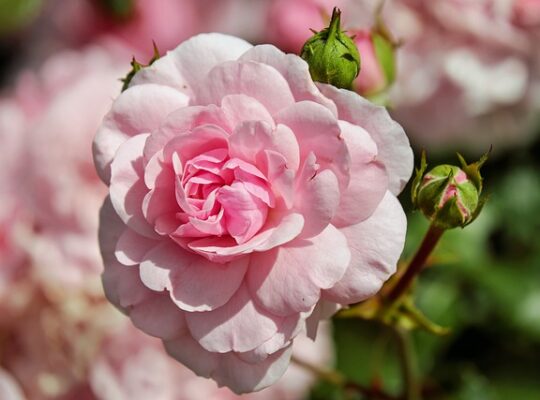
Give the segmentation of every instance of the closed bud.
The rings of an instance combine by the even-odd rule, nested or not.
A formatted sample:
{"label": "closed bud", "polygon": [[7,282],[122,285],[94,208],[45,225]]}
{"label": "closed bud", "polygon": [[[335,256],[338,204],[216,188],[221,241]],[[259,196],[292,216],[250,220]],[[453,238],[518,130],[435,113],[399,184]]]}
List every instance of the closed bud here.
{"label": "closed bud", "polygon": [[340,25],[340,20],[341,12],[336,8],[334,8],[329,27],[315,34],[309,39],[305,43],[301,51],[301,57],[308,63],[311,76],[314,81],[331,84],[339,88],[343,88],[350,89],[354,80],[357,76],[360,70],[360,56],[353,40],[342,31]]}
{"label": "closed bud", "polygon": [[482,178],[480,174],[480,168],[487,159],[487,152],[478,162],[467,165],[462,156],[458,154],[461,167],[446,164],[437,166],[426,173],[427,165],[425,158],[425,152],[422,156],[421,167],[417,171],[412,190],[412,196],[413,204],[422,211],[435,227],[442,229],[449,229],[457,227],[464,227],[471,223],[479,214],[486,199],[481,197],[482,189]]}

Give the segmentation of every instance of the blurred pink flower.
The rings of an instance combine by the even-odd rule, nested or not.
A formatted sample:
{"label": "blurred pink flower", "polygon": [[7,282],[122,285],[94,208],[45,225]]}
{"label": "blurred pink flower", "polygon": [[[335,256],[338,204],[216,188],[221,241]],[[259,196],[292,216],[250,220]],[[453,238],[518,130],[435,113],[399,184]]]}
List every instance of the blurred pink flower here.
{"label": "blurred pink flower", "polygon": [[134,12],[125,17],[115,17],[96,1],[92,0],[71,0],[67,1],[58,1],[51,6],[50,13],[64,41],[66,36],[75,44],[86,44],[104,35],[111,39],[118,40],[123,46],[127,46],[133,49],[138,57],[146,58],[152,56],[152,40],[156,43],[161,52],[171,49],[179,42],[199,31],[200,23],[196,6],[197,0],[134,0]]}
{"label": "blurred pink flower", "polygon": [[340,304],[354,303],[373,295],[393,272],[404,243],[406,219],[396,196],[407,182],[412,168],[412,153],[402,128],[389,117],[385,109],[375,106],[352,92],[322,85],[317,88],[309,76],[307,64],[297,56],[284,54],[273,46],[254,46],[234,37],[211,33],[194,37],[136,75],[130,87],[118,97],[94,140],[94,157],[99,175],[109,186],[109,197],[101,210],[100,241],[105,266],[104,287],[110,301],[129,315],[137,327],[164,340],[169,353],[200,375],[210,377],[240,393],[261,389],[275,382],[288,366],[292,341],[322,298]]}
{"label": "blurred pink flower", "polygon": [[306,40],[313,35],[311,29],[319,31],[327,26],[333,7],[342,5],[344,0],[329,1],[331,0],[300,0],[296,1],[282,0],[274,0],[269,2],[270,6],[268,13],[268,18],[266,28],[266,40],[271,43],[274,44],[284,51],[299,54],[302,47]]}
{"label": "blurred pink flower", "polygon": [[[32,212],[35,234],[27,250],[35,260],[34,275],[45,282],[47,289],[57,288],[65,292],[67,284],[73,291],[92,282],[98,287],[97,276],[101,269],[98,246],[95,240],[98,223],[97,214],[105,189],[96,174],[92,164],[91,145],[94,134],[121,87],[119,78],[127,73],[120,48],[114,55],[100,47],[94,46],[79,52],[62,52],[50,58],[37,73],[27,72],[22,76],[16,89],[16,100],[26,116],[25,127],[27,140],[23,146],[26,154],[25,175],[25,205]],[[66,264],[77,268],[65,268]]]}
{"label": "blurred pink flower", "polygon": [[534,130],[535,113],[540,107],[539,53],[532,27],[517,23],[524,10],[532,18],[536,12],[532,2],[490,0],[480,1],[458,1],[400,0],[386,4],[385,13],[387,24],[404,43],[398,52],[398,77],[392,96],[395,118],[404,124],[412,138],[419,144],[435,148],[445,146],[460,147],[464,144],[485,148],[492,144],[496,146],[523,143]]}
{"label": "blurred pink flower", "polygon": [[359,30],[357,31],[349,31],[348,33],[354,36],[354,42],[356,45],[361,56],[361,70],[353,85],[354,90],[361,94],[366,95],[372,94],[383,90],[389,83],[386,77],[382,66],[376,55],[373,39],[373,34],[367,30]]}

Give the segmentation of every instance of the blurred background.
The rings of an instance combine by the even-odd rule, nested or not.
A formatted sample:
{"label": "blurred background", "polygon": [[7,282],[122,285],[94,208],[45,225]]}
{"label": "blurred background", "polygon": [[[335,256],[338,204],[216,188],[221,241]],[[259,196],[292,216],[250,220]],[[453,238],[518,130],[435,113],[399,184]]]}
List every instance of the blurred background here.
{"label": "blurred background", "polygon": [[[323,29],[334,5],[342,9],[344,26],[355,38],[361,54],[363,68],[352,89],[385,106],[404,127],[417,154],[426,148],[430,164],[456,163],[455,150],[472,162],[493,145],[490,159],[483,169],[489,200],[478,220],[468,227],[446,233],[418,283],[415,298],[420,309],[435,322],[452,330],[444,338],[417,331],[413,336],[425,399],[493,400],[540,399],[540,239],[540,137],[540,0],[0,0],[0,400],[83,399],[161,399],[166,400],[237,399],[232,393],[196,376],[167,357],[158,341],[137,331],[104,297],[100,284],[101,264],[97,242],[97,213],[107,190],[95,175],[90,148],[94,133],[120,89],[132,57],[145,64],[153,54],[152,40],[162,54],[196,33],[217,31],[240,36],[254,43],[272,43],[287,52],[298,53],[311,31]],[[381,386],[390,393],[400,394],[402,383],[394,344],[385,329],[366,321],[336,319],[319,336],[317,343],[298,343],[300,357],[325,368],[336,368],[358,383]],[[273,387],[243,399],[346,399],[342,392],[295,366]],[[400,198],[408,213],[409,229],[403,261],[411,258],[428,226],[426,219],[411,210],[408,187]]]}

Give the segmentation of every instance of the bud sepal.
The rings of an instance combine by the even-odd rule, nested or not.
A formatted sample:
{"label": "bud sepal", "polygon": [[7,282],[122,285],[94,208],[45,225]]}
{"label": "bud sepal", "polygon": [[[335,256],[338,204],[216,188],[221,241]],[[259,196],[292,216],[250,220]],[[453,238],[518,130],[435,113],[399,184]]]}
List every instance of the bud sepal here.
{"label": "bud sepal", "polygon": [[308,63],[311,76],[314,81],[330,84],[339,88],[351,89],[353,81],[357,77],[360,70],[360,56],[357,48],[352,38],[348,36],[341,29],[340,25],[341,13],[339,9],[334,8],[329,26],[321,31],[314,34],[311,38],[307,40],[302,49],[300,56]]}

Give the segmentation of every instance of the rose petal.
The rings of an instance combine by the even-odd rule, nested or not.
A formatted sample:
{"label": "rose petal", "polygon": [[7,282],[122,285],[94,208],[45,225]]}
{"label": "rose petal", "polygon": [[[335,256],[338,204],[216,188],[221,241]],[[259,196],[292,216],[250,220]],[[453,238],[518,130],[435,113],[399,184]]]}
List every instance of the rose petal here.
{"label": "rose petal", "polygon": [[188,326],[194,338],[208,351],[224,353],[230,351],[245,352],[253,349],[260,345],[273,336],[277,331],[282,322],[281,319],[264,311],[253,302],[245,285],[241,285],[227,304],[212,311],[201,313],[189,313],[186,317]]}
{"label": "rose petal", "polygon": [[379,206],[370,218],[360,223],[340,229],[346,237],[352,253],[352,261],[342,279],[330,289],[324,292],[323,298],[343,304],[356,303],[372,296],[377,292],[385,281],[395,272],[397,262],[403,249],[407,223],[406,217],[398,200],[388,191]]}
{"label": "rose petal", "polygon": [[188,98],[180,92],[167,87],[156,85],[142,85],[128,89],[114,102],[111,110],[104,118],[103,124],[97,133],[93,143],[93,152],[94,160],[98,174],[107,185],[110,179],[110,165],[119,147],[129,138],[144,133],[150,133],[157,129],[169,113],[174,110],[187,106]]}
{"label": "rose petal", "polygon": [[319,301],[321,289],[326,289],[331,287],[342,278],[350,261],[351,256],[345,236],[333,226],[330,225],[318,235],[309,239],[298,239],[285,246],[280,247],[269,252],[253,254],[247,276],[247,282],[250,292],[258,302],[275,315],[286,316],[299,312],[307,312]]}
{"label": "rose petal", "polygon": [[[241,94],[255,98],[259,102],[273,115],[283,109],[294,104],[294,99],[287,83],[281,74],[273,68],[264,64],[252,62],[238,62],[230,61],[219,65],[213,68],[208,75],[205,84],[197,93],[195,104],[221,104],[221,99],[228,95]],[[265,79],[261,79],[264,75]]]}
{"label": "rose petal", "polygon": [[351,159],[351,173],[348,188],[342,193],[340,202],[332,222],[335,226],[340,227],[355,224],[366,219],[373,213],[385,194],[388,186],[388,179],[385,168],[377,158],[378,154],[377,147],[367,132],[360,127],[344,121],[340,121],[341,132],[347,146]]}
{"label": "rose petal", "polygon": [[379,160],[383,162],[389,178],[389,190],[396,195],[401,192],[411,176],[413,165],[413,154],[407,137],[401,126],[391,118],[384,107],[377,106],[353,92],[348,90],[338,89],[330,85],[318,84],[321,92],[334,101],[338,108],[339,119],[347,121],[365,129],[376,143],[378,147]]}
{"label": "rose petal", "polygon": [[124,223],[141,235],[151,238],[156,238],[157,235],[152,226],[148,224],[143,214],[142,206],[144,198],[148,192],[148,188],[145,185],[143,176],[142,153],[148,134],[141,134],[128,139],[125,143],[121,145],[111,165],[111,176],[110,195],[111,201],[117,213]]}

